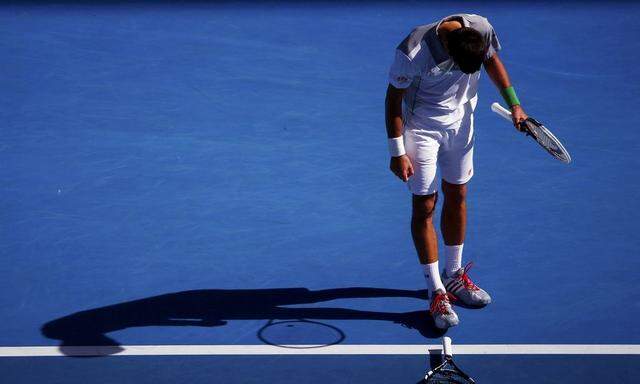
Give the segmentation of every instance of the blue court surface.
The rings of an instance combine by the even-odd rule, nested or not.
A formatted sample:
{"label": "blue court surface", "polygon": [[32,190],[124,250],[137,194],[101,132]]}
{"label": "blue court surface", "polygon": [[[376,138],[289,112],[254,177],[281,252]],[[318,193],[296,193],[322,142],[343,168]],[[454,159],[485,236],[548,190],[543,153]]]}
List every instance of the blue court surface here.
{"label": "blue court surface", "polygon": [[416,383],[439,358],[440,333],[428,319],[425,284],[409,234],[410,193],[389,171],[384,124],[384,98],[393,50],[412,28],[460,11],[486,16],[497,30],[503,49],[500,53],[528,113],[542,121],[562,139],[574,160],[570,165],[559,163],[489,110],[500,95],[483,73],[476,114],[475,176],[469,184],[469,221],[463,261],[475,261],[471,276],[493,296],[493,303],[482,310],[456,307],[462,323],[445,334],[453,339],[457,363],[480,383],[640,383],[639,212],[640,128],[638,65],[640,58],[640,4],[629,2],[407,2],[239,2],[115,2],[3,3],[0,7],[0,251],[0,370],[5,383]]}

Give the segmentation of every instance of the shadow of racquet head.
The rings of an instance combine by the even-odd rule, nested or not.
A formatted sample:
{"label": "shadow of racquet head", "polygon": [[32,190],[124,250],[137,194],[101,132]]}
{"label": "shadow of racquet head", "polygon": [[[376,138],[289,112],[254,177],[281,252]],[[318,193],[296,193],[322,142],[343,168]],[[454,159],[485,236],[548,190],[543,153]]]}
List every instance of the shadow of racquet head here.
{"label": "shadow of racquet head", "polygon": [[301,349],[320,348],[341,343],[346,337],[343,331],[332,325],[316,321],[304,319],[284,320],[275,320],[271,319],[259,330],[257,335],[260,340],[266,344],[284,348]]}

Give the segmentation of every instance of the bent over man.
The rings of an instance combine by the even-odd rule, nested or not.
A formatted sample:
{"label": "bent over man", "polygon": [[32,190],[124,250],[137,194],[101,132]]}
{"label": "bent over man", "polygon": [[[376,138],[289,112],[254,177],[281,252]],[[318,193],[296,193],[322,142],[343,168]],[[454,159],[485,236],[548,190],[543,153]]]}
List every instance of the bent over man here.
{"label": "bent over man", "polygon": [[[505,68],[497,54],[501,47],[494,29],[486,18],[471,14],[455,14],[434,23],[415,28],[397,47],[394,61],[390,70],[386,101],[386,127],[391,158],[390,170],[407,184],[412,195],[411,233],[431,296],[430,312],[437,327],[444,329],[458,324],[459,318],[451,306],[451,300],[457,299],[470,306],[483,306],[492,302],[489,294],[476,285],[467,274],[471,263],[462,268],[462,255],[466,226],[466,185],[473,176],[474,122],[473,113],[477,103],[477,92],[481,66],[483,66],[511,109],[515,128],[528,117],[521,107]],[[438,194],[436,174],[438,169],[442,180],[441,186],[444,199],[440,224],[445,246],[445,265],[441,274],[438,264],[437,238],[433,223],[433,216]]]}

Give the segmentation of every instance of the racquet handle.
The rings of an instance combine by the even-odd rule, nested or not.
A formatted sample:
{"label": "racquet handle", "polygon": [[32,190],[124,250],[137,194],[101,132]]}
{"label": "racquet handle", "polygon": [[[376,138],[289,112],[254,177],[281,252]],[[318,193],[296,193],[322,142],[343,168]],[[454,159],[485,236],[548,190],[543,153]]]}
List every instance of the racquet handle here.
{"label": "racquet handle", "polygon": [[498,102],[494,102],[491,106],[492,111],[503,117],[505,119],[511,121],[512,119],[512,115],[510,111],[501,106]]}
{"label": "racquet handle", "polygon": [[445,336],[444,338],[443,336],[443,349],[444,355],[450,357],[453,355],[452,346],[452,342],[451,338]]}

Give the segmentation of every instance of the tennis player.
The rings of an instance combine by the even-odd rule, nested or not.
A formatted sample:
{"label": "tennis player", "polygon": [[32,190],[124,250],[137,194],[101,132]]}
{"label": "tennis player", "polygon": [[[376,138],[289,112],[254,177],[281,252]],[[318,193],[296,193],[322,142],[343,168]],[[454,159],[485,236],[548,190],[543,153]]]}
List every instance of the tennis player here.
{"label": "tennis player", "polygon": [[[462,268],[462,254],[465,237],[467,184],[473,176],[474,122],[473,113],[476,105],[480,69],[483,65],[490,78],[500,91],[511,110],[516,129],[527,116],[520,104],[506,70],[497,53],[501,47],[493,27],[486,18],[472,14],[455,14],[434,23],[415,28],[397,47],[390,71],[386,100],[386,127],[391,158],[390,169],[398,178],[407,183],[412,196],[411,233],[431,296],[430,312],[437,327],[444,329],[459,324],[459,318],[451,306],[451,300],[457,299],[469,306],[484,306],[491,302],[491,296],[472,281],[468,273],[471,263]],[[432,218],[436,204],[438,189],[436,175],[438,169],[441,177],[444,200],[441,215],[441,230],[444,241],[445,265],[441,275],[439,268],[437,238]]]}

